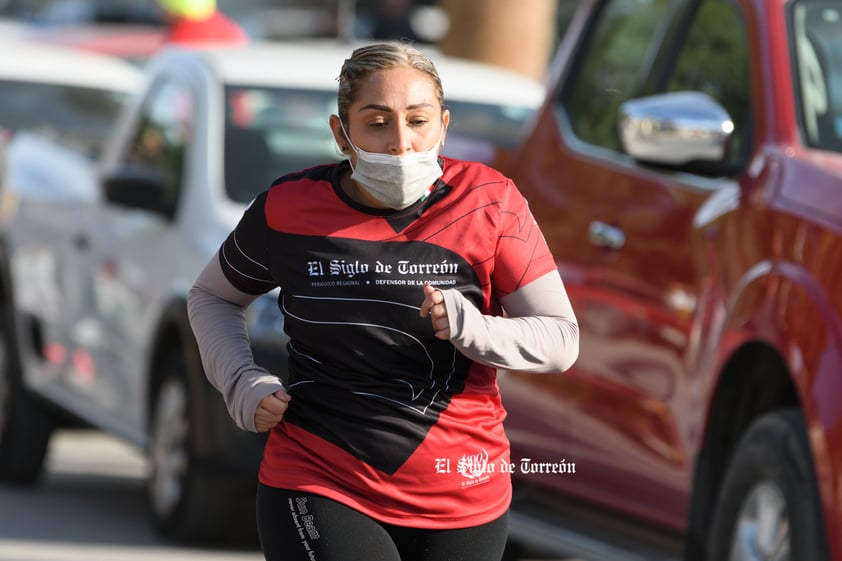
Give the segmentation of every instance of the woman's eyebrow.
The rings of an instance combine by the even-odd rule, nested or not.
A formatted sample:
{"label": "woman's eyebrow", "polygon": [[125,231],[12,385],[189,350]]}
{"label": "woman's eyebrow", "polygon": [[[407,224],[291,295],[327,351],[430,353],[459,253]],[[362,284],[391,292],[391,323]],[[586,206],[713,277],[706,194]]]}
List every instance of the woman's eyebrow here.
{"label": "woman's eyebrow", "polygon": [[[392,108],[383,105],[375,104],[369,104],[360,108],[357,112],[361,112],[367,110],[373,110],[385,112],[393,112]],[[427,102],[410,105],[405,109],[410,110],[423,109],[430,108],[434,108],[434,104],[426,103]]]}

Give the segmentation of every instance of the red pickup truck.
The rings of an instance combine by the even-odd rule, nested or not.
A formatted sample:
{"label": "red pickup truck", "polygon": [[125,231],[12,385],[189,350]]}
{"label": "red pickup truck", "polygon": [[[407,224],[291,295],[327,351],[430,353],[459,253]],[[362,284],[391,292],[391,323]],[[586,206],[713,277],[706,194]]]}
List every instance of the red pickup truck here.
{"label": "red pickup truck", "polygon": [[577,313],[581,331],[581,357],[569,373],[549,377],[501,372],[500,386],[507,407],[516,493],[512,514],[512,540],[581,559],[842,561],[842,4],[837,0],[582,0],[551,67],[549,95],[518,149],[495,162],[524,192],[554,254]]}

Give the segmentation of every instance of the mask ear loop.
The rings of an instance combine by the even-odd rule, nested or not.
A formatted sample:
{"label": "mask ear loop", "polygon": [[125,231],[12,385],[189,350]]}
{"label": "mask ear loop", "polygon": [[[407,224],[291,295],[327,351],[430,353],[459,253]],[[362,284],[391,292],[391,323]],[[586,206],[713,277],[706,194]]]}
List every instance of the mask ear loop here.
{"label": "mask ear loop", "polygon": [[[356,151],[358,151],[357,147],[353,143],[350,138],[345,128],[341,116],[339,119],[341,129],[350,147]],[[347,153],[349,149],[349,146],[345,145],[340,147],[341,154],[348,156]],[[355,170],[353,163],[350,157],[348,157],[348,162],[351,167],[352,171],[356,171]]]}
{"label": "mask ear loop", "polygon": [[[340,126],[344,136],[349,145],[352,147],[356,150],[356,147],[350,139],[350,138],[345,128],[341,118],[339,118]],[[344,152],[348,150],[348,145],[340,147],[340,149]]]}

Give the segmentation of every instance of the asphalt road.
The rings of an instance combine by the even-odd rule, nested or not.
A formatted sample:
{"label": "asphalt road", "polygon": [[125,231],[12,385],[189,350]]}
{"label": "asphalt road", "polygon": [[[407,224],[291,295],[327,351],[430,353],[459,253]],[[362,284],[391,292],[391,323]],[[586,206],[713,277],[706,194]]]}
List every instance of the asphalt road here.
{"label": "asphalt road", "polygon": [[62,431],[53,439],[48,459],[48,473],[41,484],[33,489],[0,485],[0,561],[157,561],[196,561],[200,560],[263,561],[259,550],[239,551],[186,548],[168,543],[157,536],[146,518],[144,487],[145,462],[133,449],[99,433],[91,431]]}

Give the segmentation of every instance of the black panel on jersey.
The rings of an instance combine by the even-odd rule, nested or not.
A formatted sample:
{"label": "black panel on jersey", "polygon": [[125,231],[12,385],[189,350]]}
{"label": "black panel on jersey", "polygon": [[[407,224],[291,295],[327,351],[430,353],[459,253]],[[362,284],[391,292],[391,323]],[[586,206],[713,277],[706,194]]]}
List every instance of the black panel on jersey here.
{"label": "black panel on jersey", "polygon": [[[285,328],[290,337],[290,387],[293,398],[285,419],[333,443],[383,472],[393,474],[421,443],[454,394],[462,392],[471,361],[456,350],[450,342],[436,339],[429,319],[418,316],[425,282],[443,288],[477,286],[474,269],[457,254],[438,246],[417,241],[407,242],[367,241],[343,238],[318,238],[271,232],[270,270],[282,286],[282,307],[285,317]],[[464,293],[477,306],[483,301],[479,288]]]}

